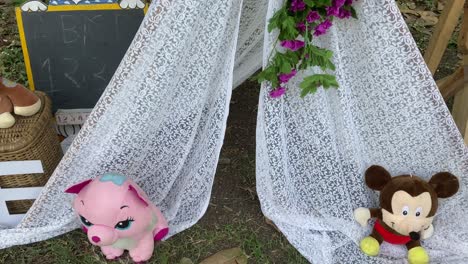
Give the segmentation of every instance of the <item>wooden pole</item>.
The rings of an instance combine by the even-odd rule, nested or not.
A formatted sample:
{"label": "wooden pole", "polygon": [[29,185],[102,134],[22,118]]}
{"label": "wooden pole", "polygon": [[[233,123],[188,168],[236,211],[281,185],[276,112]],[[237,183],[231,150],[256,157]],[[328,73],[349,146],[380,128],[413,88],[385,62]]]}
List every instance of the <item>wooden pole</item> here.
{"label": "wooden pole", "polygon": [[467,145],[468,147],[468,123],[467,121],[467,125],[465,129],[464,141],[465,145]]}
{"label": "wooden pole", "polygon": [[459,18],[463,11],[464,0],[448,0],[446,5],[437,24],[433,34],[428,45],[424,58],[432,74],[434,74],[436,71],[450,39],[455,28],[457,24]]}
{"label": "wooden pole", "polygon": [[[464,138],[465,145],[468,145],[468,76],[465,75],[468,71],[468,21],[464,14],[463,19],[462,28],[458,42],[459,49],[464,55],[463,59],[464,79],[462,76],[463,83],[464,88],[455,95],[454,99],[454,103],[452,113],[454,119],[460,131]],[[464,13],[468,12],[468,7],[465,3]]]}
{"label": "wooden pole", "polygon": [[464,67],[462,66],[456,70],[453,74],[439,80],[437,80],[437,85],[444,99],[446,100],[458,93],[458,92],[464,88]]}
{"label": "wooden pole", "polygon": [[466,82],[465,81],[464,89],[460,91],[455,95],[452,113],[455,122],[461,133],[461,134],[465,136],[465,142],[467,141],[468,137],[468,131],[467,127],[468,121],[468,83]]}

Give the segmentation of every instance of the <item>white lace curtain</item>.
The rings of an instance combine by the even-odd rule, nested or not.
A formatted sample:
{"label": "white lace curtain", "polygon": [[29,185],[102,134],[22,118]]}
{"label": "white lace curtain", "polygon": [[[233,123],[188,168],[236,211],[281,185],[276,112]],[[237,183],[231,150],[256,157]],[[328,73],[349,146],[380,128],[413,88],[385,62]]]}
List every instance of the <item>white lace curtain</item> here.
{"label": "white lace curtain", "polygon": [[[468,173],[468,154],[449,112],[393,0],[358,0],[355,5],[360,20],[338,21],[328,34],[319,38],[317,44],[334,50],[337,78],[341,86],[338,90],[320,91],[303,99],[299,98],[298,77],[292,81],[285,96],[275,100],[268,96],[268,87],[262,87],[259,106],[257,134],[257,189],[264,214],[274,221],[289,240],[306,258],[315,263],[405,263],[406,250],[399,247],[383,245],[380,257],[367,258],[360,251],[357,242],[371,230],[362,228],[352,219],[353,209],[360,206],[377,206],[377,194],[364,187],[363,172],[370,164],[382,164],[393,174],[409,172],[427,178],[437,171],[449,170],[461,179],[461,190],[456,196],[443,201],[435,221],[435,235],[424,243],[435,263],[466,263],[468,259],[468,194],[466,190]],[[67,186],[106,171],[117,171],[135,178],[152,200],[160,206],[170,222],[171,235],[193,226],[204,213],[208,205],[215,170],[223,140],[232,88],[241,83],[264,63],[272,47],[275,35],[264,31],[266,21],[281,4],[283,0],[160,0],[153,3],[124,59],[96,107],[38,199],[17,228],[0,230],[0,248],[48,239],[78,227],[69,203],[72,197],[62,192]]]}

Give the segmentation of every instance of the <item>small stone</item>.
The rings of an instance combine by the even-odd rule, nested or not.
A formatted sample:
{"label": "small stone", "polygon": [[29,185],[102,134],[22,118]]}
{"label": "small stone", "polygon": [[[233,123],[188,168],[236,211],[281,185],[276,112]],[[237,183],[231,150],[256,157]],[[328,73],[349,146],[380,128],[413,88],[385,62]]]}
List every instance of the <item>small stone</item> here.
{"label": "small stone", "polygon": [[218,163],[221,165],[224,165],[232,163],[230,162],[232,161],[228,158],[220,158]]}
{"label": "small stone", "polygon": [[179,263],[180,264],[193,264],[193,261],[190,259],[185,257],[181,259]]}
{"label": "small stone", "polygon": [[410,9],[414,10],[416,8],[416,4],[413,2],[410,2],[406,3],[406,6]]}

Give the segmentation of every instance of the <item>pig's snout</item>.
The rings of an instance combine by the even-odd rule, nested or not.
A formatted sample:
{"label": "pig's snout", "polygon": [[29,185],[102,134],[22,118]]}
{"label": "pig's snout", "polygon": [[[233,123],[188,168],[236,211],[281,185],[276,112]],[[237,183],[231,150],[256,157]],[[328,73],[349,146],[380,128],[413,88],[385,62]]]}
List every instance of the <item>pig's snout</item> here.
{"label": "pig's snout", "polygon": [[106,226],[96,225],[94,225],[88,229],[88,233],[87,233],[89,241],[94,245],[105,246],[113,244],[117,239],[117,233],[113,230],[115,229]]}

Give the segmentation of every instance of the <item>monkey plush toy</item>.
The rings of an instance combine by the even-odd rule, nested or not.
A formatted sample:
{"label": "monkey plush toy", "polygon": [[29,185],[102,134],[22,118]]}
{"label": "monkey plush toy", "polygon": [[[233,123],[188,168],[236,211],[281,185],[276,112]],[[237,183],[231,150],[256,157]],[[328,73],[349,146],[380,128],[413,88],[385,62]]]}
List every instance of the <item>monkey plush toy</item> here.
{"label": "monkey plush toy", "polygon": [[410,264],[421,264],[429,262],[429,256],[425,250],[421,245],[420,240],[425,239],[431,236],[434,230],[432,222],[438,206],[438,198],[446,198],[452,196],[458,191],[459,185],[457,177],[447,172],[441,172],[436,174],[427,182],[417,176],[411,175],[403,175],[392,177],[386,169],[380,166],[374,165],[366,170],[365,175],[365,181],[368,187],[374,190],[380,191],[380,208],[357,208],[354,212],[354,216],[357,222],[366,227],[369,218],[377,218],[372,233],[360,241],[360,249],[366,254],[372,256],[378,255],[380,246],[384,241],[392,244],[405,245],[408,250],[408,260]]}

